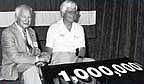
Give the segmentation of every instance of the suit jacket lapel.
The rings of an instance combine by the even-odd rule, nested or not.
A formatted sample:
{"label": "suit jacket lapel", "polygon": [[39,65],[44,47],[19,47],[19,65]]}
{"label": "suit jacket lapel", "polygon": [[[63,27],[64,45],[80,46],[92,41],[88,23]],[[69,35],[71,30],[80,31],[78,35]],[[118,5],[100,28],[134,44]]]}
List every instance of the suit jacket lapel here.
{"label": "suit jacket lapel", "polygon": [[35,40],[34,34],[31,29],[32,28],[28,28],[29,35],[31,39],[32,42],[36,41]]}
{"label": "suit jacket lapel", "polygon": [[13,24],[12,27],[13,28],[12,31],[13,32],[15,36],[17,41],[17,42],[18,47],[19,45],[18,50],[22,52],[26,52],[26,44],[24,39],[21,33],[15,24]]}

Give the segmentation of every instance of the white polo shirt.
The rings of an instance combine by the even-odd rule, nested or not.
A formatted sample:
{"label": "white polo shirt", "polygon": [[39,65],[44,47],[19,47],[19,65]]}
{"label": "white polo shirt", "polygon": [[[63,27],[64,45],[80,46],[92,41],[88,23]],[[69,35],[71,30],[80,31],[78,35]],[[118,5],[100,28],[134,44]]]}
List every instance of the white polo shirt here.
{"label": "white polo shirt", "polygon": [[46,47],[50,47],[53,48],[53,52],[76,52],[76,48],[85,47],[85,37],[83,27],[81,26],[77,23],[73,22],[72,27],[70,32],[65,26],[63,22],[63,19],[54,24],[50,26],[50,27],[47,33],[46,42]]}

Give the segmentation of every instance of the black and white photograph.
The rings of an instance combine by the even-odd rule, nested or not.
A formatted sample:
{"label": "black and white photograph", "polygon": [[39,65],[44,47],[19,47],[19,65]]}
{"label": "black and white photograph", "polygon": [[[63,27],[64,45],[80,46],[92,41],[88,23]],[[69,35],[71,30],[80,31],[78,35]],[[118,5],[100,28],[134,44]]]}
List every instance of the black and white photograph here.
{"label": "black and white photograph", "polygon": [[144,84],[144,45],[143,47],[144,39],[144,0],[0,0],[0,84]]}

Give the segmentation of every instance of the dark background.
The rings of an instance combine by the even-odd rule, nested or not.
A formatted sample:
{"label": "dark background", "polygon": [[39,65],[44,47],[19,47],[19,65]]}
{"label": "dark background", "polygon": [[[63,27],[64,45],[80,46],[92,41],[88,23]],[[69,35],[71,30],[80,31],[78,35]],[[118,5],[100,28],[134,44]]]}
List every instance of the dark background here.
{"label": "dark background", "polygon": [[[96,11],[96,24],[94,25],[85,25],[83,26],[86,34],[87,50],[87,56],[90,57],[94,58],[97,60],[106,60],[111,59],[124,57],[128,57],[141,64],[144,65],[144,54],[143,50],[144,50],[143,44],[144,40],[143,36],[144,32],[143,26],[144,20],[143,21],[144,5],[144,0],[74,0],[78,3],[80,10],[85,11],[97,10]],[[58,11],[59,9],[60,3],[65,0],[0,0],[0,12],[7,11],[14,11],[15,7],[18,5],[22,4],[26,4],[32,7],[34,11]],[[43,51],[45,45],[46,33],[49,27],[49,25],[47,26],[33,26],[33,27],[36,31],[38,37],[38,41],[40,45],[40,47]],[[0,29],[0,33],[1,35],[1,31],[5,28],[1,27]],[[1,54],[1,49],[0,52]]]}

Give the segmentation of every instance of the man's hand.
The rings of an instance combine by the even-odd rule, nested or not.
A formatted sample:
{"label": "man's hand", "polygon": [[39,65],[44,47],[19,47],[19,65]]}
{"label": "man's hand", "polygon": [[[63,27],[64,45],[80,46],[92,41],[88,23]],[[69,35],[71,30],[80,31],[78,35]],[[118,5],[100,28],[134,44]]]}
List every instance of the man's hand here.
{"label": "man's hand", "polygon": [[40,55],[40,60],[44,61],[45,62],[49,62],[50,60],[50,55],[46,52],[42,52]]}
{"label": "man's hand", "polygon": [[78,49],[78,56],[82,58],[85,56],[85,51],[86,53],[85,47],[82,47]]}
{"label": "man's hand", "polygon": [[45,62],[49,63],[48,62],[50,61],[50,55],[46,52],[42,52],[41,54],[36,57],[36,65],[39,66],[44,66],[46,63]]}
{"label": "man's hand", "polygon": [[46,63],[39,61],[40,62],[36,62],[35,65],[38,66],[45,66]]}
{"label": "man's hand", "polygon": [[49,62],[49,58],[45,56],[41,57],[39,57],[39,61],[44,62]]}

